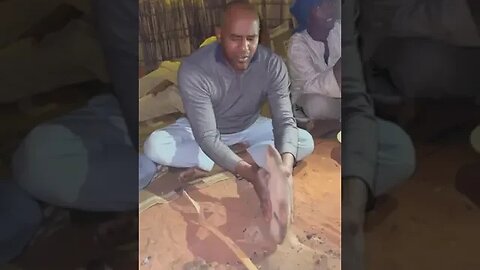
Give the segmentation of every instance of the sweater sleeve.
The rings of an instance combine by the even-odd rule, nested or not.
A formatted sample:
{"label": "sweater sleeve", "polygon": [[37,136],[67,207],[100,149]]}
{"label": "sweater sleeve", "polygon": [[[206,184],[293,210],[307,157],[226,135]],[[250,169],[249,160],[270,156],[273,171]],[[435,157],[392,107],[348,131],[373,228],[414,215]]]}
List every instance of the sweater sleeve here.
{"label": "sweater sleeve", "polygon": [[289,87],[290,83],[287,68],[282,59],[279,56],[275,55],[269,63],[270,85],[268,93],[268,99],[272,116],[272,121],[275,145],[280,154],[287,153],[291,153],[296,159],[298,140],[298,131],[295,119],[293,115]]}

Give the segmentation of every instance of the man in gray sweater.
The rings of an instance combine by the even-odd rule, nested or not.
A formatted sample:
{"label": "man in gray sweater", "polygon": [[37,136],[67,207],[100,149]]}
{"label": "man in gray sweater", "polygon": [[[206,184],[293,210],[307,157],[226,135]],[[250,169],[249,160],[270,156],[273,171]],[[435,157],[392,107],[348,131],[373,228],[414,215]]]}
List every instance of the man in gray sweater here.
{"label": "man in gray sweater", "polygon": [[[314,147],[313,138],[307,131],[297,128],[295,119],[293,115],[289,92],[289,78],[286,66],[280,57],[268,49],[258,45],[260,24],[259,18],[254,6],[245,1],[233,1],[228,4],[224,11],[221,26],[215,30],[218,42],[203,47],[182,61],[178,76],[179,87],[186,112],[186,118],[180,118],[176,123],[152,133],[144,144],[145,155],[155,162],[167,166],[190,168],[187,172],[201,171],[206,172],[212,170],[215,163],[252,183],[259,198],[264,216],[270,221],[271,205],[265,179],[259,180],[258,170],[265,167],[267,150],[270,145],[275,146],[282,158],[281,172],[291,179],[294,163],[312,153]],[[245,155],[238,156],[229,146],[242,143],[247,147]],[[272,119],[260,116],[261,108],[265,101],[269,102]]]}

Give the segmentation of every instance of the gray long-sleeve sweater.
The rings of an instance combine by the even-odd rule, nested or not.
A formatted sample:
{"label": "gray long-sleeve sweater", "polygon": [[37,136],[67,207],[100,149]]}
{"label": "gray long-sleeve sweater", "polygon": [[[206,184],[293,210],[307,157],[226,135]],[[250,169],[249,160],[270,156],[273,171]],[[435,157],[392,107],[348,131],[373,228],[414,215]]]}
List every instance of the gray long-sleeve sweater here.
{"label": "gray long-sleeve sweater", "polygon": [[280,153],[290,153],[297,157],[298,131],[292,111],[292,107],[289,95],[289,81],[288,72],[285,64],[281,58],[265,47],[259,46],[248,69],[241,73],[237,72],[227,63],[219,44],[215,42],[198,50],[183,60],[178,75],[178,84],[187,117],[191,125],[194,136],[201,149],[217,164],[230,171],[234,171],[237,164],[241,159],[226,145],[221,141],[220,134],[228,134],[240,132],[253,124],[259,117],[262,104],[268,100],[272,117],[275,146]]}

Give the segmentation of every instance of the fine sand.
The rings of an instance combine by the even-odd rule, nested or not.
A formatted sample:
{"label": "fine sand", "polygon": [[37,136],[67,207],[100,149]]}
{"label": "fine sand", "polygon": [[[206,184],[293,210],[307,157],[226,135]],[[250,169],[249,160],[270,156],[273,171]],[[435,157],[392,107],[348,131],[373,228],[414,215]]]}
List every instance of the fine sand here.
{"label": "fine sand", "polygon": [[[275,247],[269,233],[269,224],[263,219],[257,198],[252,186],[248,182],[232,179],[220,182],[200,190],[187,190],[188,194],[199,203],[206,218],[206,222],[234,241],[259,269],[303,269],[340,269],[340,165],[330,157],[339,150],[339,143],[330,141],[317,141],[315,152],[297,167],[294,173],[294,221],[283,244]],[[225,243],[209,231],[198,224],[198,215],[193,205],[185,196],[181,197],[169,203],[152,207],[141,214],[139,234],[139,269],[246,269]]]}

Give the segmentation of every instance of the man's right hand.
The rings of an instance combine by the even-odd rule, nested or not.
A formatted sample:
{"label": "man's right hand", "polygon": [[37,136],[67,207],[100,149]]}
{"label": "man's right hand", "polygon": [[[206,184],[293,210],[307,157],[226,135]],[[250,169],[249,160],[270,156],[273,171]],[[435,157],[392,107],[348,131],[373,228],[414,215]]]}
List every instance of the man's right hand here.
{"label": "man's right hand", "polygon": [[262,213],[268,223],[271,219],[271,211],[272,207],[271,204],[268,190],[266,180],[269,177],[267,176],[260,178],[258,172],[259,172],[259,168],[248,163],[242,160],[237,165],[235,169],[237,174],[248,181],[252,184],[257,195],[259,199]]}

